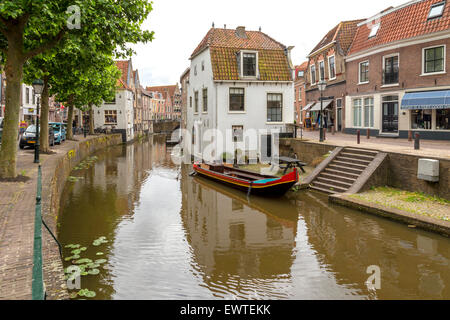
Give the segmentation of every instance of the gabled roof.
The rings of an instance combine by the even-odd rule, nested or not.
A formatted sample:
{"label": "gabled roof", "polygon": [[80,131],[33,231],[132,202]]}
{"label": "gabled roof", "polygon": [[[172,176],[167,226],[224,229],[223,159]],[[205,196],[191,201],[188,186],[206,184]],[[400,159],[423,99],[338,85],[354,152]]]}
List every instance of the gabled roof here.
{"label": "gabled roof", "polygon": [[314,48],[311,52],[310,55],[335,41],[340,47],[343,51],[344,56],[346,54],[351,44],[357,29],[358,24],[365,20],[359,19],[360,20],[343,21],[341,22],[328,32],[324,37]]}
{"label": "gabled roof", "polygon": [[168,100],[169,98],[172,99],[173,99],[176,90],[178,86],[179,85],[170,85],[166,86],[158,86],[148,87],[147,86],[146,91],[151,92],[157,92],[161,93],[164,99]]}
{"label": "gabled roof", "polygon": [[211,60],[214,77],[214,80],[240,80],[237,59],[237,54],[242,50],[253,50],[258,51],[260,81],[291,81],[291,73],[289,67],[289,62],[285,51],[287,50],[286,46],[276,41],[261,31],[246,31],[244,27],[237,27],[241,29],[244,36],[239,36],[237,30],[229,29],[211,28],[192,54],[191,59],[195,58],[200,53],[209,48],[211,55]]}
{"label": "gabled roof", "polygon": [[295,66],[295,68],[297,72],[300,71],[306,71],[308,67],[308,61],[306,61],[301,64],[302,65]]}
{"label": "gabled roof", "polygon": [[120,60],[116,61],[116,65],[121,72],[121,77],[118,81],[118,87],[126,89],[131,90],[130,78],[129,76],[133,77],[132,64],[131,59],[129,60]]}
{"label": "gabled roof", "polygon": [[[450,29],[450,5],[446,2],[442,17],[434,19],[428,20],[428,16],[432,5],[443,1],[441,0],[414,0],[395,8],[383,12],[360,24],[349,52],[349,55],[383,45],[401,40],[434,33]],[[380,27],[376,35],[369,39],[372,26],[380,22]]]}

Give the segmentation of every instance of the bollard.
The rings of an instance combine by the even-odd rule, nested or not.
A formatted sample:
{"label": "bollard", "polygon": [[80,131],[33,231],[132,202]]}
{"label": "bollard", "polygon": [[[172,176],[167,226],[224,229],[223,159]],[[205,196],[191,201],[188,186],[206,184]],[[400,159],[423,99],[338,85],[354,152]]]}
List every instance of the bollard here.
{"label": "bollard", "polygon": [[411,142],[412,140],[413,135],[412,130],[409,130],[408,133],[408,141]]}
{"label": "bollard", "polygon": [[419,133],[415,133],[414,149],[417,150],[421,149],[420,148],[420,135]]}
{"label": "bollard", "polygon": [[367,139],[370,139],[370,131],[368,128],[366,134],[367,135]]}
{"label": "bollard", "polygon": [[361,134],[360,130],[357,130],[357,144],[360,144],[360,132]]}

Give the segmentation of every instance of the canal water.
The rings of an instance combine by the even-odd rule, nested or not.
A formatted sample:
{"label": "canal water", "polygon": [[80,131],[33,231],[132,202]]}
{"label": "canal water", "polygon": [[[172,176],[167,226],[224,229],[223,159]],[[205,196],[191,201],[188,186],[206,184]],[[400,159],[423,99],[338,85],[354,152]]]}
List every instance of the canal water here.
{"label": "canal water", "polygon": [[[366,299],[450,299],[450,239],[405,226],[391,221],[329,204],[325,196],[312,192],[291,192],[287,197],[273,200],[251,197],[249,201],[245,194],[199,177],[191,177],[189,166],[178,167],[172,163],[170,152],[165,145],[165,138],[156,136],[132,145],[112,147],[97,154],[75,171],[65,187],[58,224],[58,236],[63,245],[78,245],[87,249],[78,255],[95,261],[104,258],[94,268],[100,271],[98,275],[86,275],[81,278],[81,287],[97,293],[94,299]],[[369,289],[365,283],[370,276],[367,269],[380,271],[380,290]],[[70,257],[74,249],[64,248],[65,257]],[[65,261],[65,267],[72,265],[72,261]],[[107,240],[94,242],[101,237]]]}

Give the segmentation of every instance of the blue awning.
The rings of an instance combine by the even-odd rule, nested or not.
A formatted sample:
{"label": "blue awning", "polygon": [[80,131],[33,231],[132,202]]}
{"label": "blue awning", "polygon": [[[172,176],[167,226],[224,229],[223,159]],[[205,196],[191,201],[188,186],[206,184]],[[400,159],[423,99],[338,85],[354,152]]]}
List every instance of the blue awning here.
{"label": "blue awning", "polygon": [[429,109],[445,109],[450,108],[450,90],[446,90],[444,91],[434,91],[422,92],[406,93],[402,101],[401,109],[406,110]]}

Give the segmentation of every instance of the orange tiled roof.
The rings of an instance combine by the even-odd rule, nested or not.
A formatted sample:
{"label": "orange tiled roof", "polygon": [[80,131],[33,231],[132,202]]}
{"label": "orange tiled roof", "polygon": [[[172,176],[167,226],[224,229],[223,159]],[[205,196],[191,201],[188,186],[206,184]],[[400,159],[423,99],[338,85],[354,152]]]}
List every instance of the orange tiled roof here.
{"label": "orange tiled roof", "polygon": [[151,92],[157,92],[161,93],[166,100],[170,97],[172,100],[174,96],[177,86],[178,85],[170,85],[166,86],[156,86],[148,87],[147,86],[146,91]]}
{"label": "orange tiled roof", "polygon": [[246,37],[238,37],[235,29],[226,29],[212,28],[203,39],[191,55],[191,59],[206,49],[210,47],[212,67],[213,67],[214,80],[240,80],[236,55],[241,50],[245,49],[258,51],[260,81],[291,81],[291,73],[289,69],[289,63],[285,53],[286,47],[260,31],[245,31]]}
{"label": "orange tiled roof", "polygon": [[334,41],[337,42],[344,52],[346,54],[351,44],[353,39],[356,32],[358,23],[365,21],[360,19],[358,20],[354,20],[341,22],[328,32],[320,42],[313,49],[310,54],[311,54]]}
{"label": "orange tiled roof", "polygon": [[295,68],[297,72],[300,71],[306,71],[308,67],[308,61],[303,62],[301,65],[296,66]]}
{"label": "orange tiled roof", "polygon": [[405,39],[407,39],[450,29],[450,5],[446,3],[442,17],[430,20],[427,19],[432,5],[443,0],[423,0],[414,2],[408,5],[401,6],[393,11],[381,15],[380,22],[380,27],[376,36],[368,39],[371,30],[368,26],[374,25],[373,21],[360,26],[358,29],[352,45],[349,52],[349,55],[365,50],[382,45]]}

